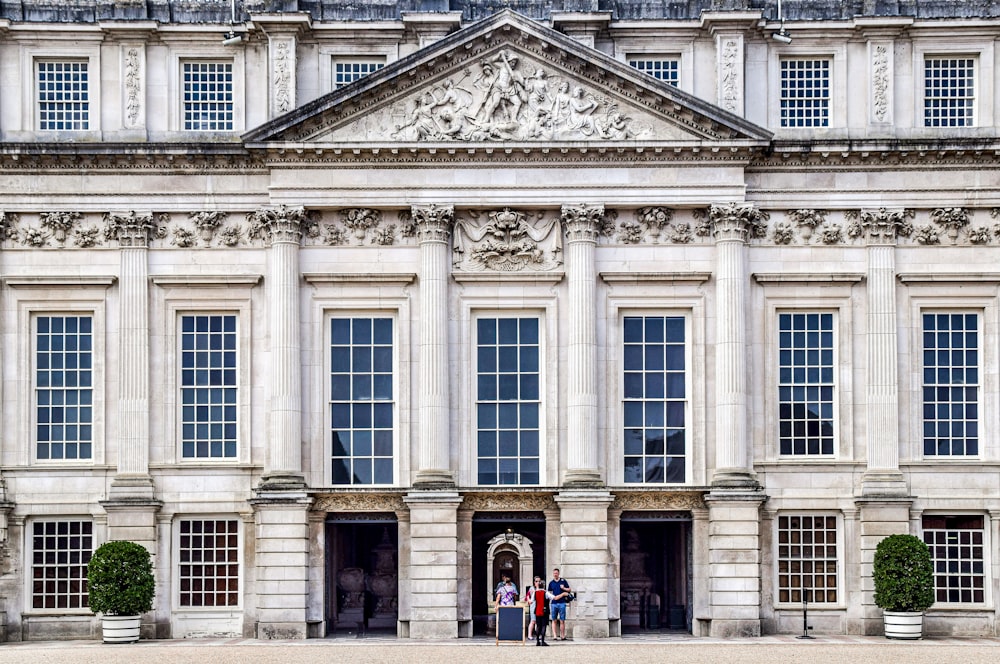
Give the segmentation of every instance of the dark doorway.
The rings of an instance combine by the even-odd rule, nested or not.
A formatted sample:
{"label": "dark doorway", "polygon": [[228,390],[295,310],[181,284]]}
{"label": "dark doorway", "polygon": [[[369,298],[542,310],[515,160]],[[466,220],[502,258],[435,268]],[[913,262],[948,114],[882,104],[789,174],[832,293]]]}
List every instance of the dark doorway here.
{"label": "dark doorway", "polygon": [[472,599],[473,635],[489,634],[491,603],[497,583],[504,570],[516,572],[512,577],[517,584],[520,597],[524,594],[523,582],[531,583],[519,573],[520,560],[511,552],[502,550],[495,555],[491,562],[489,554],[490,542],[510,530],[511,536],[519,536],[530,540],[533,554],[532,563],[533,574],[545,578],[545,520],[542,512],[514,512],[510,513],[488,512],[478,512],[473,516],[472,531]]}
{"label": "dark doorway", "polygon": [[397,634],[398,608],[398,530],[395,514],[374,514],[360,520],[357,514],[329,514],[326,523],[326,616],[327,634],[360,636],[370,633],[393,635]]}
{"label": "dark doorway", "polygon": [[676,630],[690,631],[691,617],[691,519],[688,513],[659,512],[655,513],[624,512],[621,520],[620,539],[621,624],[623,633],[634,633],[643,631]]}

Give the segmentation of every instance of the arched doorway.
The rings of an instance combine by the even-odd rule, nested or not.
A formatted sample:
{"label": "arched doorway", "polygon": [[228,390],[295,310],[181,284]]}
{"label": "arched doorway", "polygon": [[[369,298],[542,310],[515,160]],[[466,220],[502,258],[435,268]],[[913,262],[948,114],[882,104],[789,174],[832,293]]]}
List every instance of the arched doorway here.
{"label": "arched doorway", "polygon": [[544,578],[545,562],[545,516],[538,512],[478,512],[473,516],[471,562],[471,616],[473,620],[473,633],[483,635],[488,633],[494,608],[495,590],[499,582],[502,569],[510,570],[512,578],[518,585],[519,595],[523,597],[525,582],[529,585],[533,576],[538,575]]}

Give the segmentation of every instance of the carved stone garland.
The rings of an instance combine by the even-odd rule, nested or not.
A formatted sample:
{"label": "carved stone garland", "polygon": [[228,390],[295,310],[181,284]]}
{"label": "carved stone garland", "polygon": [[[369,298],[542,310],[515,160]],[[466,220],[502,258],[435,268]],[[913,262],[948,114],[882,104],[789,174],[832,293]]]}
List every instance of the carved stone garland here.
{"label": "carved stone garland", "polygon": [[550,218],[546,221],[544,213],[538,212],[531,214],[507,208],[484,214],[475,210],[468,211],[468,218],[461,218],[456,223],[454,251],[454,266],[465,271],[481,271],[514,272],[530,270],[539,271],[557,269],[562,263],[561,235],[556,231],[559,219]]}

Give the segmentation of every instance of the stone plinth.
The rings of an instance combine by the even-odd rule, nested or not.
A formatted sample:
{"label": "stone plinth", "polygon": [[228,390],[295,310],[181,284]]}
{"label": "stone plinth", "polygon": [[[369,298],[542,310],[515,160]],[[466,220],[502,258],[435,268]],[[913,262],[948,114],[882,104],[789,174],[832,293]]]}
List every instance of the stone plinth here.
{"label": "stone plinth", "polygon": [[256,631],[256,638],[269,639],[307,638],[307,628],[309,545],[309,507],[312,501],[305,494],[296,493],[286,496],[264,495],[251,501],[255,511],[258,619]]}
{"label": "stone plinth", "polygon": [[417,491],[407,495],[403,500],[410,507],[410,553],[409,576],[410,583],[409,636],[414,639],[454,638],[459,636],[458,623],[458,569],[459,532],[457,510],[463,499],[455,492],[443,491]]}
{"label": "stone plinth", "polygon": [[567,616],[567,625],[574,638],[607,638],[610,632],[608,599],[609,595],[610,560],[608,541],[608,510],[613,498],[607,491],[565,490],[554,498],[560,509],[560,559],[549,567],[559,567],[563,577],[567,579],[577,595],[577,601],[570,605]]}
{"label": "stone plinth", "polygon": [[891,499],[864,499],[857,501],[860,513],[859,531],[860,567],[860,581],[863,612],[859,629],[849,626],[849,632],[867,635],[882,635],[884,630],[882,610],[874,604],[874,584],[872,576],[874,554],[879,542],[886,537],[893,534],[906,534],[910,532],[909,515],[912,500],[907,498]]}

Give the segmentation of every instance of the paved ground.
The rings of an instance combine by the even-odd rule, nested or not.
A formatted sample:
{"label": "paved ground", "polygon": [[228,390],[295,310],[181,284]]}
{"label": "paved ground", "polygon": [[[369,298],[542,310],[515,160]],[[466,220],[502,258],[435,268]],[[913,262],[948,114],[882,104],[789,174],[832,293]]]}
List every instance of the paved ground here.
{"label": "paved ground", "polygon": [[585,642],[558,642],[545,649],[515,644],[497,646],[492,640],[478,639],[441,642],[416,642],[383,638],[359,639],[321,639],[301,641],[260,641],[248,639],[201,639],[166,641],[145,641],[130,645],[105,645],[92,641],[20,643],[0,644],[0,664],[396,664],[413,662],[423,664],[478,664],[519,660],[532,664],[560,663],[599,664],[876,664],[891,662],[910,664],[975,664],[1000,662],[1000,639],[928,639],[917,642],[890,641],[879,637],[820,637],[806,642],[787,635],[735,641],[682,637],[654,637]]}

